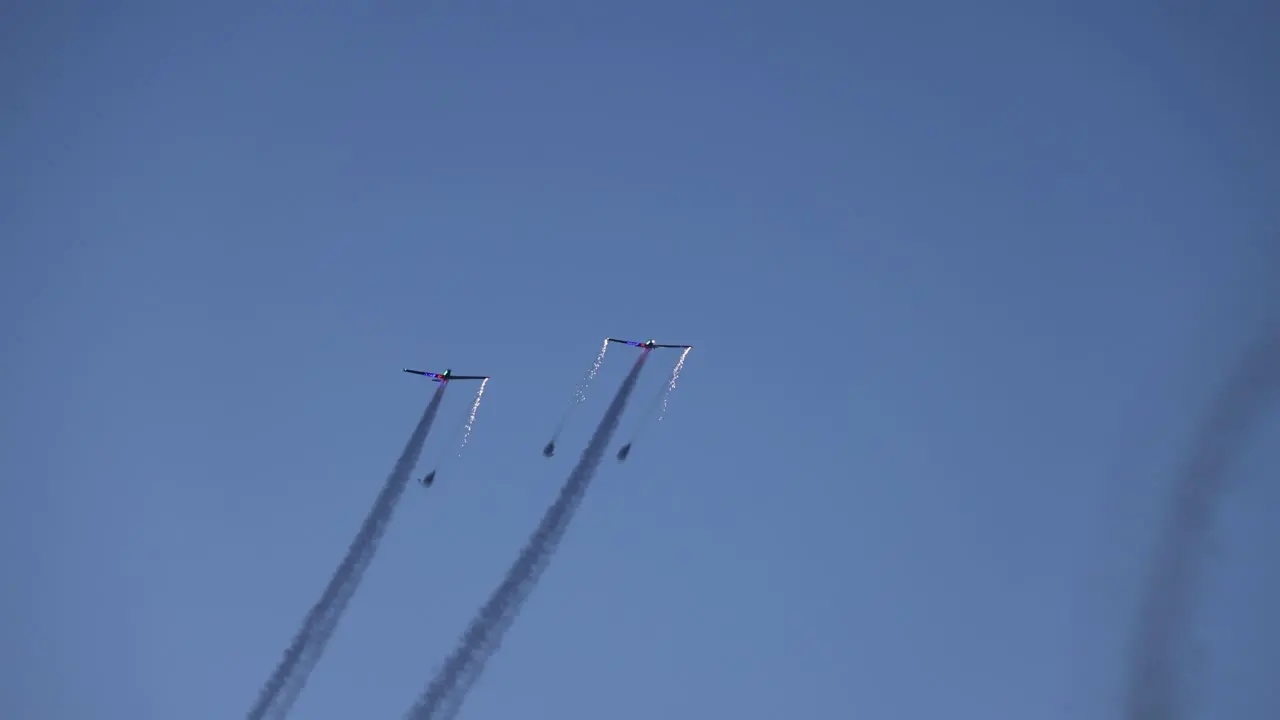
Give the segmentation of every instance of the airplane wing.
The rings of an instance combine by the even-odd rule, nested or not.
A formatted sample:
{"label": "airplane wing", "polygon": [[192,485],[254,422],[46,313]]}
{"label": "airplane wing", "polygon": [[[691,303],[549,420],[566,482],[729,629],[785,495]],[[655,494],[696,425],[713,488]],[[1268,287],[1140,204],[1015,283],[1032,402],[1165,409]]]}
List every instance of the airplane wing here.
{"label": "airplane wing", "polygon": [[402,370],[407,373],[415,374],[423,376],[430,378],[434,380],[439,379],[440,375],[439,374],[425,371],[409,369],[406,368]]}
{"label": "airplane wing", "polygon": [[[612,338],[607,338],[607,342],[613,342],[638,347],[650,347],[641,341],[630,341]],[[652,348],[677,348],[681,349],[690,348],[693,346],[688,345],[666,344],[654,344]]]}
{"label": "airplane wing", "polygon": [[452,375],[448,378],[451,380],[485,380],[490,379],[489,376],[472,376],[456,375]]}

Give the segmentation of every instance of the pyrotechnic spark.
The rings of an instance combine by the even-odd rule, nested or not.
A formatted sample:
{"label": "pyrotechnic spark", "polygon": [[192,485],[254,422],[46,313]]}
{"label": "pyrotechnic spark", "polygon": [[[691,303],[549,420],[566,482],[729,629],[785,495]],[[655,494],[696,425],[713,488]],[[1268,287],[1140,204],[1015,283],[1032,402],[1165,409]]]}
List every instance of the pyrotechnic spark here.
{"label": "pyrotechnic spark", "polygon": [[458,456],[461,456],[463,450],[466,446],[473,429],[478,409],[482,399],[488,379],[482,380],[469,415],[462,440],[458,452]]}
{"label": "pyrotechnic spark", "polygon": [[686,358],[692,348],[685,348],[681,354],[673,369],[671,378],[667,388],[662,397],[662,403],[658,418],[659,423],[662,420],[666,413],[668,406],[668,399],[672,391],[676,388],[678,379]]}
{"label": "pyrotechnic spark", "polygon": [[575,389],[575,405],[584,402],[586,398],[586,391],[589,385],[597,375],[602,363],[609,345],[607,338],[603,343],[599,352],[590,370],[585,378]]}

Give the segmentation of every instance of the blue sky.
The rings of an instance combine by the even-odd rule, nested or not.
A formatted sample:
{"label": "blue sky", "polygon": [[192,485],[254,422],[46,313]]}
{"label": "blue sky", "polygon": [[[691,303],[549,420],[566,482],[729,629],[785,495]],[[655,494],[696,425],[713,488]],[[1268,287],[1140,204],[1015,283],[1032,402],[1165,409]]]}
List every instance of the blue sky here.
{"label": "blue sky", "polygon": [[[1189,12],[1139,4],[738,2],[294,3],[24,3],[0,31],[0,139],[1,339],[0,550],[11,591],[0,595],[0,716],[13,717],[225,718],[243,714],[347,546],[428,399],[431,384],[398,372],[404,366],[493,375],[470,445],[428,491],[413,487],[295,715],[302,718],[398,717],[410,705],[550,503],[631,359],[616,347],[552,461],[538,453],[605,335],[696,343],[666,417],[621,466],[607,461],[553,565],[463,710],[467,719],[645,717],[1118,718],[1124,642],[1171,475],[1217,385],[1259,326],[1277,319],[1280,125],[1267,29],[1276,11],[1240,2]],[[1280,569],[1272,556],[1279,424],[1259,432],[1224,506],[1197,626],[1196,705],[1213,717],[1270,718],[1279,704],[1265,672],[1280,662]],[[471,399],[463,385],[451,388],[419,470],[442,456]],[[624,435],[663,380],[665,358],[655,355],[622,428]]]}

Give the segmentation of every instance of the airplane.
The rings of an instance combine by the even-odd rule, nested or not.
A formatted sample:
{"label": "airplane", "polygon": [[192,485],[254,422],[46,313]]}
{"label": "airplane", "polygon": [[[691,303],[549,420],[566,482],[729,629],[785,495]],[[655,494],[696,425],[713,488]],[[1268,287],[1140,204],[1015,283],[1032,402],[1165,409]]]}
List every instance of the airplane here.
{"label": "airplane", "polygon": [[433,470],[420,480],[421,484],[425,487],[430,487],[434,481],[436,473],[437,472]]}
{"label": "airplane", "polygon": [[665,344],[659,344],[655,341],[651,339],[642,342],[624,340],[612,338],[607,338],[607,342],[614,342],[642,348],[649,350],[656,348],[671,348],[688,349],[693,347],[691,345]]}
{"label": "airplane", "polygon": [[554,455],[555,449],[555,444],[554,440],[547,443],[543,450],[543,455],[546,457],[550,457]]}
{"label": "airplane", "polygon": [[471,376],[453,375],[451,369],[446,369],[444,373],[438,373],[404,368],[404,372],[425,376],[435,382],[447,382],[451,380],[485,380],[490,379],[489,376]]}
{"label": "airplane", "polygon": [[619,462],[625,461],[631,449],[631,443],[627,443],[621,448],[617,454],[617,458]]}

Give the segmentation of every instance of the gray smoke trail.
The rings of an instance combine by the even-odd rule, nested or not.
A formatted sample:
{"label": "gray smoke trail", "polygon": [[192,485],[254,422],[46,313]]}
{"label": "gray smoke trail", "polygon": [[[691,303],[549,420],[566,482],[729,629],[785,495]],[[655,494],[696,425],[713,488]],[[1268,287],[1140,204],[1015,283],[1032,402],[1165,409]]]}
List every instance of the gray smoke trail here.
{"label": "gray smoke trail", "polygon": [[1178,660],[1183,628],[1188,627],[1199,577],[1200,554],[1211,530],[1211,521],[1226,490],[1229,466],[1244,446],[1249,430],[1261,418],[1270,393],[1280,385],[1280,337],[1273,337],[1249,354],[1215,401],[1209,415],[1176,482],[1166,525],[1163,530],[1141,598],[1129,662],[1125,717],[1129,720],[1174,720],[1183,716],[1182,699],[1178,694]]}
{"label": "gray smoke trail", "polygon": [[316,604],[312,607],[276,669],[261,690],[255,704],[247,715],[248,720],[261,720],[266,717],[284,717],[292,707],[325,648],[372,558],[409,480],[412,471],[417,462],[447,385],[442,382],[436,389],[426,409],[343,559]]}
{"label": "gray smoke trail", "polygon": [[434,717],[451,717],[461,705],[466,692],[480,675],[486,662],[498,648],[506,631],[510,626],[542,573],[546,568],[601,461],[604,452],[614,432],[648,354],[644,352],[637,360],[614,397],[579,461],[539,525],[502,581],[473,620],[453,653],[437,673],[406,717],[416,720],[424,720]]}

